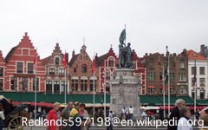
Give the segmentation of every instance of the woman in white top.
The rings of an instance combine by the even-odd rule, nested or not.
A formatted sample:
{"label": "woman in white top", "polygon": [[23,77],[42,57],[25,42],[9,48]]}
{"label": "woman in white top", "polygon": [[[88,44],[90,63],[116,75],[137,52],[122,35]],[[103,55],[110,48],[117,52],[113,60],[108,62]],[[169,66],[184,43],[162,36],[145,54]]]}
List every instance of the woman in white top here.
{"label": "woman in white top", "polygon": [[193,130],[191,123],[189,122],[191,115],[190,109],[187,107],[183,107],[180,112],[181,112],[181,117],[178,122],[178,125],[177,130]]}

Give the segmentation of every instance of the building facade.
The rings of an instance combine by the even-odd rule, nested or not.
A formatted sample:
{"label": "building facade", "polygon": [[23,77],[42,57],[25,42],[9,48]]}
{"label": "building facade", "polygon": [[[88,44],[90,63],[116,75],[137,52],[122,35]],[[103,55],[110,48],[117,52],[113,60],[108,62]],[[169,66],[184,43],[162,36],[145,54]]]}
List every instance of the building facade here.
{"label": "building facade", "polygon": [[[146,54],[144,57],[144,63],[146,70],[147,79],[146,80],[146,89],[147,95],[162,95],[165,89],[166,96],[168,93],[168,86],[167,82],[165,82],[165,73],[167,73],[167,66],[168,60],[169,62],[169,78],[167,81],[169,80],[170,86],[170,94],[173,95],[188,95],[188,58],[186,54],[186,50],[184,50],[181,54],[177,55],[175,53],[169,55],[168,51],[166,55],[157,53],[151,54]],[[169,60],[168,59],[169,56]]]}
{"label": "building facade", "polygon": [[[55,94],[64,94],[65,92],[65,83],[66,85],[66,90],[68,94],[69,92],[69,68],[67,64],[66,69],[66,71],[62,62],[64,57],[64,55],[61,50],[58,43],[57,43],[51,55],[41,60],[43,65],[44,65],[45,69],[45,87],[46,93]],[[68,64],[68,55],[66,52],[66,60]],[[65,75],[65,70],[66,72],[66,78]]]}
{"label": "building facade", "polygon": [[1,51],[0,52],[0,91],[3,91],[5,87],[5,80],[6,76],[5,73],[6,69],[6,65]]}
{"label": "building facade", "polygon": [[88,54],[86,50],[87,48],[84,44],[81,48],[80,53],[76,54],[75,55],[75,51],[72,52],[72,56],[70,61],[69,62],[69,70],[70,84],[70,88],[71,94],[93,94],[95,90],[96,92],[96,94],[99,90],[98,83],[98,79],[97,77],[98,73],[96,70],[94,75],[92,72],[92,61]]}
{"label": "building facade", "polygon": [[[7,55],[5,59],[6,66],[5,77],[5,85],[3,89],[4,91],[23,92],[31,92],[35,91],[36,86],[37,87],[36,91],[41,92],[45,92],[45,86],[44,88],[45,83],[45,79],[44,74],[45,76],[45,70],[42,64],[41,63],[40,57],[38,56],[37,51],[34,47],[26,32],[22,39],[20,42],[17,46],[13,47]],[[34,69],[34,60],[35,56],[37,56],[36,60],[36,64],[37,66],[35,72]]]}
{"label": "building facade", "polygon": [[195,93],[196,91],[196,95],[197,99],[207,99],[208,97],[208,60],[203,56],[196,52],[192,50],[188,50],[190,51],[187,51],[188,57],[188,66],[189,88],[189,96],[193,98],[195,97]]}

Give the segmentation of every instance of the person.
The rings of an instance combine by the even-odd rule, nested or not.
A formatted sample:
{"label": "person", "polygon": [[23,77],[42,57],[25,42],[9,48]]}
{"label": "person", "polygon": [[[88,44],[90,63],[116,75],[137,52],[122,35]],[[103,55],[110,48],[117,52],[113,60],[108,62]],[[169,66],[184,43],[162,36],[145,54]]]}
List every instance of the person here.
{"label": "person", "polygon": [[70,117],[72,117],[73,125],[71,126],[71,130],[81,130],[81,124],[82,126],[81,118],[79,114],[79,111],[78,111],[80,104],[79,102],[76,102],[75,101],[74,106],[70,112]]}
{"label": "person", "polygon": [[134,110],[132,106],[130,106],[129,109],[129,119],[132,120],[133,120],[133,118]]}
{"label": "person", "polygon": [[113,123],[112,125],[113,117],[113,113],[111,109],[108,115],[110,122],[109,127],[108,125],[107,130],[113,130]]}
{"label": "person", "polygon": [[178,122],[177,130],[193,130],[193,129],[189,121],[190,120],[191,114],[190,109],[187,107],[183,107],[180,112],[181,112],[181,117]]}
{"label": "person", "polygon": [[170,114],[169,119],[168,117],[169,122],[168,125],[167,130],[177,130],[177,126],[174,124],[172,124],[176,121],[179,122],[177,121],[181,118],[180,111],[185,105],[185,101],[182,99],[177,99],[175,103],[175,106]]}
{"label": "person", "polygon": [[204,127],[203,125],[202,128],[199,130],[208,130],[208,113],[205,113],[201,116],[200,114],[200,119],[204,121],[204,125],[203,123]]}
{"label": "person", "polygon": [[80,115],[83,122],[84,122],[82,126],[81,125],[81,130],[88,130],[91,122],[90,119],[89,115],[87,111],[86,109],[85,111],[85,104],[80,104],[79,109],[79,115]]}
{"label": "person", "polygon": [[57,123],[57,121],[60,117],[59,109],[60,107],[60,103],[56,102],[53,104],[53,109],[49,111],[48,116],[47,114],[47,119],[49,123],[48,124],[48,130],[59,130],[59,125],[58,127],[56,121]]}
{"label": "person", "polygon": [[208,107],[207,107],[203,109],[199,112],[200,116],[200,117],[206,114],[208,114]]}
{"label": "person", "polygon": [[5,117],[4,114],[4,109],[2,104],[0,102],[0,130],[3,130]]}
{"label": "person", "polygon": [[[62,111],[61,117],[62,115],[63,120],[67,120],[65,121],[68,122],[70,115],[70,111],[72,110],[73,106],[73,102],[69,101],[71,102],[68,102],[68,104]],[[70,130],[70,127],[67,123],[67,126],[63,126],[62,130]]]}
{"label": "person", "polygon": [[124,106],[122,109],[121,119],[124,120],[126,119],[126,110]]}
{"label": "person", "polygon": [[125,47],[126,55],[126,59],[125,57],[126,61],[125,66],[126,68],[130,68],[132,63],[132,53],[130,45],[131,47],[131,43],[128,43],[126,49]]}
{"label": "person", "polygon": [[142,110],[142,115],[141,113],[142,120],[147,120],[147,115],[145,111],[146,110]]}

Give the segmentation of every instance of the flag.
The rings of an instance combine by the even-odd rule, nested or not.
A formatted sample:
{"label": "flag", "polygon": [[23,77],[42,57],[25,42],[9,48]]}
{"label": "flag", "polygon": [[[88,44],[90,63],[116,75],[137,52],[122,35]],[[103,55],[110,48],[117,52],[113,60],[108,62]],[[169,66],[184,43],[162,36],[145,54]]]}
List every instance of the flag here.
{"label": "flag", "polygon": [[36,71],[37,67],[37,53],[35,53],[33,64],[34,64],[34,68]]}
{"label": "flag", "polygon": [[62,61],[63,66],[64,64],[64,69],[66,70],[67,59],[66,58],[66,54],[65,52],[64,57]]}
{"label": "flag", "polygon": [[126,39],[126,29],[123,29],[123,30],[120,35],[119,39],[120,43],[124,43],[124,42]]}
{"label": "flag", "polygon": [[92,65],[92,73],[94,73],[96,68],[96,58],[94,58]]}

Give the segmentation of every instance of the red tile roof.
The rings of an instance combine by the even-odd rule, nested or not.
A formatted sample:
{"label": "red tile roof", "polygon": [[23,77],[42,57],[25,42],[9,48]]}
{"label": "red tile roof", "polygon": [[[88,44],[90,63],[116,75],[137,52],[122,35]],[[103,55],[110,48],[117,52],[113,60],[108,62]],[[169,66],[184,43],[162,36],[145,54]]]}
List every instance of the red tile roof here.
{"label": "red tile roof", "polygon": [[69,66],[72,66],[74,62],[75,62],[77,58],[80,54],[77,54],[73,56],[72,57],[69,63]]}
{"label": "red tile roof", "polygon": [[194,59],[199,60],[207,60],[206,57],[205,57],[198,53],[192,50],[188,50],[187,53],[189,61],[190,60],[196,60]]}
{"label": "red tile roof", "polygon": [[48,60],[52,57],[50,56],[47,57],[43,59],[41,59],[41,61],[42,65],[46,65],[48,62]]}

